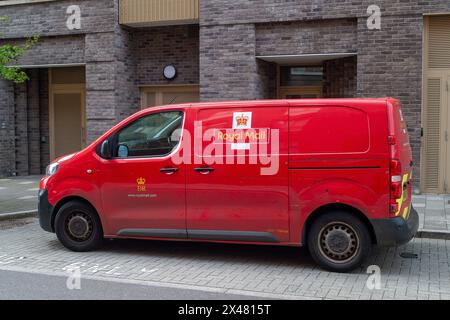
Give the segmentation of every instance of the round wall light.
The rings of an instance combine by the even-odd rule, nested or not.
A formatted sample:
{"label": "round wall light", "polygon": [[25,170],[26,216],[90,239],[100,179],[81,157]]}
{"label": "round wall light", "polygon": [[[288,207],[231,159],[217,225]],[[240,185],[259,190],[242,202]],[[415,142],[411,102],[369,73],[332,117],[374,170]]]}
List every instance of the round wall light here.
{"label": "round wall light", "polygon": [[164,67],[163,73],[164,77],[168,80],[172,80],[176,78],[177,74],[177,70],[176,70],[175,66],[171,65],[168,65]]}

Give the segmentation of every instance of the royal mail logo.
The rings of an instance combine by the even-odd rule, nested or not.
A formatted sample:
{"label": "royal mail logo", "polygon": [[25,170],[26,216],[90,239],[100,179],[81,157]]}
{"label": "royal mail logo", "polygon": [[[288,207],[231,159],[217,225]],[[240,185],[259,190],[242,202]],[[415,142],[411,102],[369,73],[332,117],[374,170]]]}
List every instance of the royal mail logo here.
{"label": "royal mail logo", "polygon": [[248,117],[241,115],[236,118],[237,126],[247,126],[247,123],[249,119]]}
{"label": "royal mail logo", "polygon": [[252,125],[252,112],[234,112],[233,115],[233,129],[250,129]]}
{"label": "royal mail logo", "polygon": [[142,177],[141,177],[136,180],[137,184],[137,191],[140,192],[145,192],[146,190],[146,179]]}

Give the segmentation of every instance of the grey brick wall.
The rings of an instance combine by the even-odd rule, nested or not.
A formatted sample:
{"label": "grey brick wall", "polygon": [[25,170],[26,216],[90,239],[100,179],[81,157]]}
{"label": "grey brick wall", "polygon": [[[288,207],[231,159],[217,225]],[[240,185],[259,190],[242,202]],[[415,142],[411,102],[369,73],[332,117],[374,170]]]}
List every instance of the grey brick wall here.
{"label": "grey brick wall", "polygon": [[351,98],[357,96],[357,57],[349,57],[347,58],[338,59],[327,61],[325,62],[323,67],[324,73],[324,79],[323,96],[329,98]]}
{"label": "grey brick wall", "polygon": [[[170,26],[168,27],[163,27],[143,29],[137,30],[133,32],[133,41],[134,45],[133,49],[137,62],[137,70],[136,75],[138,85],[145,85],[176,84],[199,84],[199,35],[198,26]],[[167,81],[163,75],[163,67],[171,63],[176,66],[178,73],[177,78],[172,81]]]}
{"label": "grey brick wall", "polygon": [[14,91],[15,99],[14,97],[15,107],[15,149],[16,173],[19,175],[28,175],[29,173],[28,139],[28,124],[27,87],[27,83],[22,83],[14,86]]}
{"label": "grey brick wall", "polygon": [[9,176],[15,171],[15,145],[14,136],[15,132],[14,127],[14,89],[12,83],[4,80],[0,80],[0,147],[0,176]]}
{"label": "grey brick wall", "polygon": [[413,158],[415,165],[413,176],[416,186],[420,178],[420,151],[421,139],[420,135],[421,121],[422,60],[422,43],[423,21],[422,15],[414,15],[412,16],[395,16],[383,18],[381,30],[371,31],[366,28],[366,19],[362,18],[358,20],[358,39],[357,90],[358,96],[367,97],[376,97],[391,96],[401,99],[403,110],[407,124],[413,149]]}
{"label": "grey brick wall", "polygon": [[450,12],[450,2],[447,0],[434,0],[430,1],[416,0],[322,0],[307,1],[302,0],[208,0],[206,1],[200,1],[200,22],[201,26],[228,24],[260,23],[270,21],[274,22],[329,19],[363,17],[367,16],[367,9],[369,5],[375,4],[380,6],[384,16],[412,15],[425,13]]}
{"label": "grey brick wall", "polygon": [[136,83],[137,72],[136,61],[137,59],[134,53],[134,47],[133,36],[131,32],[118,27],[116,31],[115,44],[116,51],[115,90],[115,95],[116,121],[120,121],[135,112],[139,110],[139,90]]}
{"label": "grey brick wall", "polygon": [[200,96],[203,101],[235,99],[247,100],[258,98],[257,86],[257,63],[255,57],[255,26],[251,24],[241,24],[243,25],[210,26],[200,27]]}
{"label": "grey brick wall", "polygon": [[28,151],[28,174],[36,175],[41,173],[40,152],[41,151],[40,144],[40,116],[39,93],[39,69],[33,69],[28,71],[30,78],[27,84],[27,111],[28,115],[27,120],[27,138]]}
{"label": "grey brick wall", "polygon": [[39,103],[40,125],[40,159],[41,173],[45,172],[45,167],[49,164],[50,160],[49,130],[49,106],[48,69],[39,69]]}
{"label": "grey brick wall", "polygon": [[[32,4],[5,6],[0,6],[0,15],[9,17],[11,22],[0,24],[0,32],[3,38],[24,38],[34,34],[49,36],[79,34],[98,32],[109,32],[113,31],[117,22],[117,9],[116,0],[65,0],[61,1],[44,2]],[[66,10],[71,5],[79,5],[81,12],[81,30],[69,30],[66,25],[67,17]]]}
{"label": "grey brick wall", "polygon": [[[48,37],[41,37],[36,45],[29,50],[18,60],[17,65],[40,65],[71,64],[78,64],[84,62],[84,36],[80,35],[68,35],[70,36]],[[25,39],[8,39],[7,43],[10,44],[23,45]]]}
{"label": "grey brick wall", "polygon": [[320,20],[301,22],[273,23],[256,24],[256,55],[281,55],[319,53],[330,53],[357,52],[358,48],[357,35],[357,23],[356,19],[335,19],[331,20]]}

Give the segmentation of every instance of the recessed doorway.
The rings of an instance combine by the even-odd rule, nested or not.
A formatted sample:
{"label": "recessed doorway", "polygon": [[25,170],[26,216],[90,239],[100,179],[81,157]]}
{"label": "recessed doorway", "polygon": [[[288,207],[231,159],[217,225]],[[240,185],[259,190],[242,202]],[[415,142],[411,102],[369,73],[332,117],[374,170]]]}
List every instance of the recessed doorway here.
{"label": "recessed doorway", "polygon": [[291,99],[314,98],[321,98],[323,95],[323,66],[279,66],[278,71],[278,97],[282,99]]}
{"label": "recessed doorway", "polygon": [[50,160],[75,152],[79,151],[86,146],[86,125],[85,86],[85,67],[68,67],[66,68],[51,68],[49,74],[49,119],[50,141]]}

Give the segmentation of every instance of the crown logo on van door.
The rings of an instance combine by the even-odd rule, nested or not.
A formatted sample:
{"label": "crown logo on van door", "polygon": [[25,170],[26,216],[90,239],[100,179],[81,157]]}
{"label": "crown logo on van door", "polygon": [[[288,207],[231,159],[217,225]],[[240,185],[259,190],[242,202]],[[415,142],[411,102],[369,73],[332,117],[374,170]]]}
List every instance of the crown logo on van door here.
{"label": "crown logo on van door", "polygon": [[140,192],[145,192],[146,190],[146,185],[145,187],[146,179],[142,177],[141,177],[136,180],[137,184],[137,191]]}
{"label": "crown logo on van door", "polygon": [[239,115],[241,116],[236,117],[236,121],[238,126],[247,126],[247,125],[249,118],[249,117],[243,115]]}

